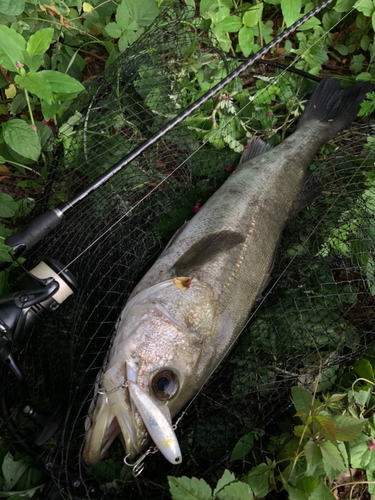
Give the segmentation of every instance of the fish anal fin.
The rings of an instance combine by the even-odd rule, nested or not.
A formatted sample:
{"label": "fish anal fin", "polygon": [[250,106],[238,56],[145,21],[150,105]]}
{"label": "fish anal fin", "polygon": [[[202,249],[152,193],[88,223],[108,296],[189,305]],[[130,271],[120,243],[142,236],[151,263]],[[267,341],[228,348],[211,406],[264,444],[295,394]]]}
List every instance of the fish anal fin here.
{"label": "fish anal fin", "polygon": [[253,137],[249,144],[244,150],[241,157],[239,164],[240,165],[264,153],[268,152],[271,148],[271,146],[267,144],[260,138]]}
{"label": "fish anal fin", "polygon": [[241,234],[237,232],[227,230],[223,230],[206,236],[202,238],[192,245],[176,262],[172,268],[178,276],[187,276],[191,275],[192,271],[200,267],[217,258],[231,249],[245,241],[245,237]]}

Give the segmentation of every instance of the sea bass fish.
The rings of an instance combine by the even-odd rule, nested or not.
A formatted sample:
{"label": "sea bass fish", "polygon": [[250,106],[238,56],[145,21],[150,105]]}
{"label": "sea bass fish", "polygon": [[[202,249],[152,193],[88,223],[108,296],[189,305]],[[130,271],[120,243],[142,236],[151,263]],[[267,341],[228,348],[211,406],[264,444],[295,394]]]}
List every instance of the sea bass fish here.
{"label": "sea bass fish", "polygon": [[244,326],[257,298],[267,283],[281,234],[304,185],[307,169],[320,147],[354,120],[366,95],[373,87],[360,81],[342,93],[337,80],[325,78],[319,84],[307,106],[295,132],[273,149],[258,139],[251,142],[234,172],[202,208],[172,239],[162,254],[134,289],[121,314],[107,363],[97,378],[94,398],[86,422],[86,434],[83,458],[87,465],[99,463],[117,434],[122,438],[129,460],[145,449],[151,437],[165,457],[172,463],[181,463],[181,453],[171,419],[195,395],[228,352]]}

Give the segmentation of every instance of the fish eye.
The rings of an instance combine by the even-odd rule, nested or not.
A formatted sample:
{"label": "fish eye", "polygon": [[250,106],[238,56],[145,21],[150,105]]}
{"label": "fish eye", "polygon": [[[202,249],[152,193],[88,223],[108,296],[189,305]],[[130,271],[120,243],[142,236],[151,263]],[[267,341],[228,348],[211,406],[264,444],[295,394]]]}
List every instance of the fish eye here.
{"label": "fish eye", "polygon": [[176,392],[178,388],[178,381],[176,376],[174,372],[170,370],[163,370],[155,375],[152,380],[152,389],[156,397],[160,400],[170,399]]}

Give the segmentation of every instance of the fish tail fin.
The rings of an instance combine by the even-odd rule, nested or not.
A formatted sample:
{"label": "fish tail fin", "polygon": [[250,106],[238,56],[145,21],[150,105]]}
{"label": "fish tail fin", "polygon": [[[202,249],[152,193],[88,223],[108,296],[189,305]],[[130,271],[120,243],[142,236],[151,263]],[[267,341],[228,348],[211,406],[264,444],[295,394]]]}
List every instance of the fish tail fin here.
{"label": "fish tail fin", "polygon": [[346,90],[342,92],[338,80],[326,77],[321,80],[321,81],[309,101],[299,122],[299,127],[309,120],[317,120],[330,123],[331,127],[331,136],[333,137],[347,127],[357,117],[360,107],[361,102],[366,99],[366,94],[374,90],[373,84],[366,82],[357,82]]}

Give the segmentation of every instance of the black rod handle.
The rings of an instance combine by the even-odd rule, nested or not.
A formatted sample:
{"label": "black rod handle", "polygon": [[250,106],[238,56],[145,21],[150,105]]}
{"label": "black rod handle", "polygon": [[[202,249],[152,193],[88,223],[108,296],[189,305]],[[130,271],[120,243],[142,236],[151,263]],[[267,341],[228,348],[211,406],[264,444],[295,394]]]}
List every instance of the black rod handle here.
{"label": "black rod handle", "polygon": [[[55,227],[61,222],[63,215],[59,209],[49,210],[36,218],[27,226],[23,229],[9,236],[4,243],[13,248],[13,254],[15,258],[20,257],[25,251],[29,249],[44,237]],[[9,261],[4,263],[0,263],[0,272],[10,266]]]}

